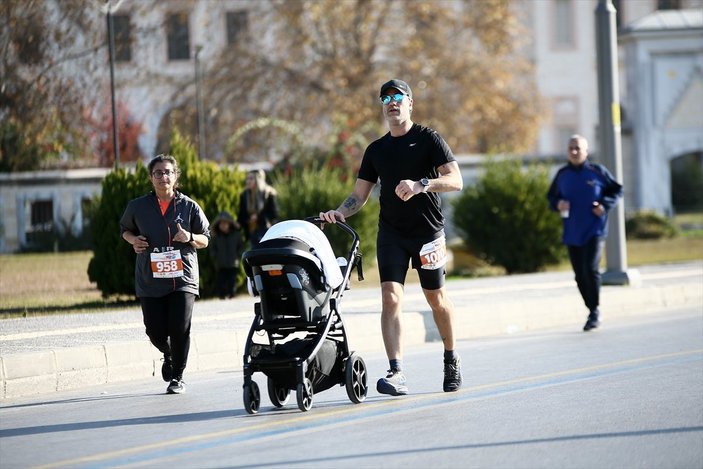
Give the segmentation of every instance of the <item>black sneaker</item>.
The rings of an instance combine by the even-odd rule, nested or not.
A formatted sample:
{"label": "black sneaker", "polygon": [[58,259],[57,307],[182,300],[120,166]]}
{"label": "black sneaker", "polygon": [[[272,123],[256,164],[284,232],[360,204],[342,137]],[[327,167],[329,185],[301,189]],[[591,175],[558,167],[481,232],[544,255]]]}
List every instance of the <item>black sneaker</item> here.
{"label": "black sneaker", "polygon": [[171,381],[172,377],[172,359],[170,355],[165,354],[162,360],[163,362],[161,370],[163,381],[167,382]]}
{"label": "black sneaker", "polygon": [[389,370],[387,376],[378,380],[376,388],[379,393],[384,394],[388,394],[394,396],[404,395],[408,394],[408,389],[406,385],[406,379],[402,371],[396,370]]}
{"label": "black sneaker", "polygon": [[169,394],[181,394],[186,392],[185,382],[181,379],[172,379],[166,391]]}
{"label": "black sneaker", "polygon": [[584,332],[585,330],[586,332],[599,327],[601,322],[597,319],[593,319],[589,318],[585,324],[583,328]]}
{"label": "black sneaker", "polygon": [[444,375],[443,388],[444,392],[453,392],[458,391],[462,384],[461,365],[461,360],[459,356],[454,360],[444,362]]}
{"label": "black sneaker", "polygon": [[587,321],[582,329],[586,332],[599,327],[600,325],[599,317],[599,313],[597,309],[589,314]]}

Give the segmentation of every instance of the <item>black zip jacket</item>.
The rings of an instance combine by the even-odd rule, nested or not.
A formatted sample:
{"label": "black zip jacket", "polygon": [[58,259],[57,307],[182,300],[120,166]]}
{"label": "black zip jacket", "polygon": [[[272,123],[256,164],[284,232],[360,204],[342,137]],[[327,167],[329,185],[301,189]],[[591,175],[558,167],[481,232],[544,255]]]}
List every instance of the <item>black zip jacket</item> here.
{"label": "black zip jacket", "polygon": [[[121,235],[126,231],[145,236],[149,243],[149,249],[137,256],[135,266],[135,289],[137,297],[161,297],[176,291],[184,291],[199,295],[199,273],[197,251],[190,243],[173,242],[173,237],[177,232],[177,223],[181,224],[182,228],[195,234],[203,234],[210,238],[208,219],[198,204],[186,195],[177,191],[164,216],[162,215],[155,191],[130,201],[120,221]],[[156,253],[170,252],[179,249],[182,260],[183,276],[160,278],[154,275],[152,264],[152,255]]]}

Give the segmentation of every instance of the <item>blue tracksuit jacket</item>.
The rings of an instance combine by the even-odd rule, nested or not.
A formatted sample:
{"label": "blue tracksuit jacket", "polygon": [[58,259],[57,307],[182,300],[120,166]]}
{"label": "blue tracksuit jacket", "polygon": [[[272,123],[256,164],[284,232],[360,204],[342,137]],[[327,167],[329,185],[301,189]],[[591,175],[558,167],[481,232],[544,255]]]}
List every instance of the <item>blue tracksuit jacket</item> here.
{"label": "blue tracksuit jacket", "polygon": [[[609,211],[617,202],[622,195],[622,185],[615,181],[611,173],[602,165],[587,161],[578,167],[569,163],[558,170],[552,182],[547,195],[551,209],[555,211],[559,200],[568,200],[570,204],[570,214],[568,218],[563,219],[563,231],[562,240],[565,245],[576,246],[583,246],[594,236],[604,237],[607,233],[607,216]],[[593,202],[599,202],[605,209],[603,216],[598,217],[592,213]]]}

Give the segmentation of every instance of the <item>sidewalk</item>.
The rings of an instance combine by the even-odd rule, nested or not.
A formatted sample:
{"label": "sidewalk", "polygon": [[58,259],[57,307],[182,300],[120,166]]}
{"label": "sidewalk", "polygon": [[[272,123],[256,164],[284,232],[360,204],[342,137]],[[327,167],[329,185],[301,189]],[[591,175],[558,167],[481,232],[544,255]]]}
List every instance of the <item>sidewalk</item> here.
{"label": "sidewalk", "polygon": [[[161,356],[146,338],[139,308],[117,313],[76,314],[0,320],[0,398],[11,398],[155,376],[160,380]],[[456,339],[461,340],[563,326],[580,330],[587,316],[571,272],[552,272],[488,278],[449,280],[446,287],[456,308]],[[664,308],[697,307],[703,312],[703,261],[686,263],[644,266],[635,269],[641,276],[641,286],[604,286],[601,291],[601,310],[605,328],[610,318],[640,315]],[[211,300],[197,301],[194,309],[190,351],[187,372],[214,370],[241,371],[244,345],[253,318],[254,298],[243,295],[231,300]],[[347,329],[350,348],[361,354],[384,351],[380,330],[380,286],[357,282],[353,273],[352,287],[342,298],[340,310]],[[404,299],[405,346],[440,340],[419,284],[407,284]]]}

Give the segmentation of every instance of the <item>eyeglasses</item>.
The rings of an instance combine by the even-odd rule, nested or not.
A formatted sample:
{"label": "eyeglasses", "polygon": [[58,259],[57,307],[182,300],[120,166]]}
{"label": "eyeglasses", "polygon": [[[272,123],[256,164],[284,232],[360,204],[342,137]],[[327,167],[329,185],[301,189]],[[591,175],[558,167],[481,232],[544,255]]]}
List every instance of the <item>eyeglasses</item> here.
{"label": "eyeglasses", "polygon": [[152,172],[152,174],[155,178],[160,179],[165,175],[170,177],[171,175],[175,175],[176,173],[175,171],[171,170],[156,170]]}
{"label": "eyeglasses", "polygon": [[380,100],[383,105],[388,105],[391,101],[392,100],[398,103],[402,101],[405,95],[404,95],[400,93],[396,93],[398,94],[390,95],[385,95],[380,97]]}

